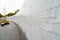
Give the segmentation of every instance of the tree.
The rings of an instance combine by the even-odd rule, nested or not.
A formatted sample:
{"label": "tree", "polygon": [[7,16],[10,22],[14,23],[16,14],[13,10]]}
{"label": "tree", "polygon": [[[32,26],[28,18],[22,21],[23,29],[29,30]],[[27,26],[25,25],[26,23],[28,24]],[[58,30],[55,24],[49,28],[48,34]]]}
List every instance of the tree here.
{"label": "tree", "polygon": [[6,17],[9,17],[15,15],[19,12],[19,9],[17,10],[13,13],[9,13],[5,15],[2,15],[0,12],[0,18],[5,18],[1,20],[3,21],[0,21],[1,26],[3,26],[9,24],[9,22]]}

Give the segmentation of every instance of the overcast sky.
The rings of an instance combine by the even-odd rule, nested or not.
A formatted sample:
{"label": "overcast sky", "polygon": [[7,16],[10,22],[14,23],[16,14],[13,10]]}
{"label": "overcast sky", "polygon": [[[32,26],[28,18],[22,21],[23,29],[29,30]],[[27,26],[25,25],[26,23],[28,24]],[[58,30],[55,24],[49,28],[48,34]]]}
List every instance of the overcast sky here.
{"label": "overcast sky", "polygon": [[[0,13],[5,14],[5,12],[7,13],[12,12],[17,9],[20,9],[22,6],[25,0],[0,0]],[[5,9],[6,11],[4,11]]]}

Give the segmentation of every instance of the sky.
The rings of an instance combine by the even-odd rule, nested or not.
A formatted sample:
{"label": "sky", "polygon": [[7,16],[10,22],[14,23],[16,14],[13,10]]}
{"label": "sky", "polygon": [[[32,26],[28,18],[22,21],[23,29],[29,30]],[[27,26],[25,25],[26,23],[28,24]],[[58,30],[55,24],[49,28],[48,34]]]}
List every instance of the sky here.
{"label": "sky", "polygon": [[[0,14],[1,12],[4,16],[6,13],[13,12],[16,10],[21,8],[25,0],[0,0]],[[19,13],[18,14],[19,16]]]}

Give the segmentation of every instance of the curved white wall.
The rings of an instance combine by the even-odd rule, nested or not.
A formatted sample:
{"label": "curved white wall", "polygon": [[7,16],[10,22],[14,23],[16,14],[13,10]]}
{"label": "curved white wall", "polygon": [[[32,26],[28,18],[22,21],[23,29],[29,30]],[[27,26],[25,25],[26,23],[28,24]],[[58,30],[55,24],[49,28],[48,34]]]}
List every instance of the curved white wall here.
{"label": "curved white wall", "polygon": [[[60,6],[60,2],[59,4],[60,0],[26,0],[22,8],[21,8],[24,13],[27,15],[27,14],[31,14],[35,15],[38,13],[40,13],[44,11],[44,12],[50,10],[52,10]],[[23,11],[23,10],[24,10],[25,11]],[[33,13],[34,13],[35,14],[33,14]]]}
{"label": "curved white wall", "polygon": [[[26,0],[24,4],[21,9],[21,15],[18,17],[14,17],[13,20],[15,20],[22,28],[26,33],[29,40],[60,40],[60,30],[59,32],[60,28],[60,17],[59,19],[60,15],[60,0]],[[21,16],[22,15],[24,16]]]}

